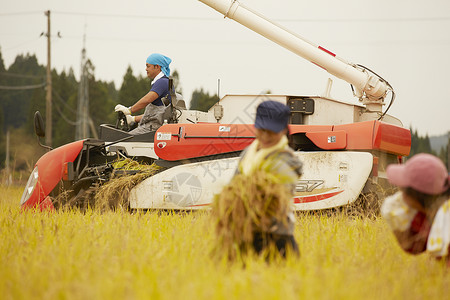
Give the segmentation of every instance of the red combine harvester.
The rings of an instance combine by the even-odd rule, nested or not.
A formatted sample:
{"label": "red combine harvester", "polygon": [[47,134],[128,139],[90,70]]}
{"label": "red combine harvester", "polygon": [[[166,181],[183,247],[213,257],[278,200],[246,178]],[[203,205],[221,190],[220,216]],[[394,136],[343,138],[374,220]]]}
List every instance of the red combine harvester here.
{"label": "red combine harvester", "polygon": [[[363,66],[348,63],[322,47],[315,45],[269,21],[236,1],[218,0],[200,0],[225,16],[236,21],[328,71],[329,73],[350,83],[354,92],[360,103],[352,104],[327,97],[286,95],[226,95],[206,112],[187,110],[183,102],[173,93],[167,116],[168,124],[163,125],[156,131],[141,135],[131,135],[119,125],[124,121],[122,116],[116,125],[100,125],[100,140],[85,139],[68,144],[48,152],[39,159],[29,179],[21,200],[22,207],[53,208],[61,204],[53,200],[62,192],[67,193],[68,199],[82,195],[87,191],[109,180],[115,171],[112,162],[119,157],[126,157],[159,165],[161,169],[131,190],[128,200],[131,209],[201,209],[209,206],[215,193],[219,192],[234,174],[240,152],[254,140],[253,120],[258,104],[269,99],[287,104],[291,110],[289,130],[290,143],[299,159],[304,162],[304,173],[297,183],[293,202],[296,210],[312,210],[334,208],[352,203],[362,196],[373,195],[388,186],[385,171],[388,164],[401,162],[403,157],[409,154],[411,141],[410,131],[404,128],[398,119],[382,111],[386,96],[391,94],[391,105],[395,96],[393,89],[389,83]],[[36,134],[43,136],[42,120],[37,112],[35,119]]]}

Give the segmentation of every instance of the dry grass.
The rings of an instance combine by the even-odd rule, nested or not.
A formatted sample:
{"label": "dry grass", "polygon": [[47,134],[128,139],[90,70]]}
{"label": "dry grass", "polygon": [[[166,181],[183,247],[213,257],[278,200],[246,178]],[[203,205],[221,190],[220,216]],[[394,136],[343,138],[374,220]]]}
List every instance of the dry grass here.
{"label": "dry grass", "polygon": [[221,192],[217,194],[212,204],[212,218],[216,228],[217,242],[215,252],[220,255],[225,255],[231,260],[235,260],[243,252],[250,251],[253,240],[253,232],[269,232],[274,220],[278,220],[287,224],[287,214],[289,213],[291,202],[291,195],[287,189],[266,172],[262,171],[256,171],[250,176],[239,174],[234,177],[229,184],[225,186]]}
{"label": "dry grass", "polygon": [[76,194],[71,190],[61,190],[59,195],[54,200],[55,206],[61,209],[69,209],[78,208],[84,211],[88,209],[93,209],[102,212],[109,210],[129,210],[128,196],[131,189],[147,178],[153,175],[158,171],[159,167],[154,164],[150,165],[140,164],[137,161],[126,158],[113,163],[114,171],[108,181],[100,185],[96,184],[86,189],[82,189]]}
{"label": "dry grass", "polygon": [[[95,208],[103,211],[107,209],[111,209],[128,210],[129,206],[128,197],[130,190],[139,183],[154,174],[160,168],[154,164],[150,165],[143,165],[131,159],[126,159],[115,163],[114,165],[116,172],[110,180],[99,187],[95,194],[94,201]],[[129,171],[131,170],[139,171],[138,173],[131,175],[126,175],[120,174],[120,171]]]}
{"label": "dry grass", "polygon": [[216,240],[214,229],[208,212],[176,214],[152,212],[131,214],[121,211],[109,211],[101,213],[94,210],[87,210],[84,214],[77,210],[61,210],[54,213],[22,212],[18,206],[23,187],[0,187],[0,294],[3,299],[262,299],[446,299],[450,293],[450,273],[444,264],[431,259],[426,255],[412,256],[401,251],[385,222],[379,218],[349,218],[344,212],[330,216],[322,214],[298,214],[295,235],[302,254],[301,258],[292,257],[269,264],[259,258],[253,258],[247,261],[245,269],[241,265],[211,258],[209,254]]}

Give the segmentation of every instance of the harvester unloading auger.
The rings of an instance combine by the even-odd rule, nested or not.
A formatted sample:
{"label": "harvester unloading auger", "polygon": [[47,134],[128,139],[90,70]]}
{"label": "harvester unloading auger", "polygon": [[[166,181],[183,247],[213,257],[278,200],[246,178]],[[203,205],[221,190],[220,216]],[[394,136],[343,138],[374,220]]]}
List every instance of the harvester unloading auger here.
{"label": "harvester unloading auger", "polygon": [[[398,119],[382,111],[385,97],[391,93],[391,105],[395,95],[389,83],[363,66],[348,63],[322,47],[315,45],[269,21],[236,1],[222,0],[200,0],[225,16],[236,21],[326,70],[331,74],[350,83],[356,97],[360,100],[360,104],[351,104],[327,97],[283,95],[226,95],[207,112],[187,110],[183,102],[172,95],[172,102],[169,106],[168,124],[153,132],[137,136],[130,135],[116,125],[100,125],[100,140],[85,139],[71,143],[50,151],[39,159],[30,177],[21,200],[22,207],[55,207],[54,199],[64,190],[73,198],[110,179],[115,170],[112,162],[119,156],[154,163],[161,167],[158,173],[144,180],[131,190],[128,198],[130,209],[198,209],[208,207],[213,198],[230,179],[235,172],[240,152],[254,140],[253,120],[256,108],[260,102],[271,99],[287,104],[291,110],[289,130],[291,145],[304,165],[304,173],[297,183],[293,202],[296,210],[311,210],[333,208],[353,203],[362,195],[376,194],[386,184],[385,169],[388,164],[401,162],[402,157],[409,154],[411,141],[410,131],[404,128]],[[42,123],[37,115],[37,134]]]}

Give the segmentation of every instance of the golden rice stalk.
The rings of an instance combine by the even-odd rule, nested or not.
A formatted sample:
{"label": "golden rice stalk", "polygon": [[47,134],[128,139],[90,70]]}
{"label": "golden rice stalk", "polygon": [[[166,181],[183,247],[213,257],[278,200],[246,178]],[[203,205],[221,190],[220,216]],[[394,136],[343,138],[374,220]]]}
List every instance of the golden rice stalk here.
{"label": "golden rice stalk", "polygon": [[112,176],[110,180],[99,187],[95,195],[94,202],[94,207],[101,210],[116,209],[128,209],[128,196],[131,189],[147,178],[155,174],[159,167],[154,164],[150,165],[144,165],[130,159],[124,159],[126,160],[119,161],[113,164],[115,170],[123,171],[138,170],[138,173],[131,175],[121,175],[118,171]]}
{"label": "golden rice stalk", "polygon": [[233,177],[229,184],[224,187],[220,194],[215,195],[212,205],[212,216],[214,221],[217,238],[217,244],[214,251],[226,255],[231,261],[240,256],[240,252],[246,252],[253,241],[253,232],[270,232],[270,228],[275,220],[283,222],[287,222],[287,215],[290,209],[291,201],[291,194],[285,184],[281,183],[279,179],[274,175],[262,170],[257,170],[250,176],[239,174]]}

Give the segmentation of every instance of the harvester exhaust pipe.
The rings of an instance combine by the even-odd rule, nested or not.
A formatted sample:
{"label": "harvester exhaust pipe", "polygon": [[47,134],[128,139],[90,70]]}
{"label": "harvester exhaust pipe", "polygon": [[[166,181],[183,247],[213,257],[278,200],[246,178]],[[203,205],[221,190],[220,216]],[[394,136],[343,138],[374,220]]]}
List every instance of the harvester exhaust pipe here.
{"label": "harvester exhaust pipe", "polygon": [[366,104],[370,104],[371,108],[377,108],[380,112],[388,89],[387,84],[381,79],[373,74],[369,74],[366,70],[349,63],[338,57],[333,53],[320,46],[313,44],[297,34],[291,32],[279,25],[274,23],[258,13],[246,7],[235,0],[199,0],[225,16],[225,18],[229,18],[265,37],[292,52],[308,60],[324,69],[331,74],[346,81],[354,86],[354,92],[357,97]]}

